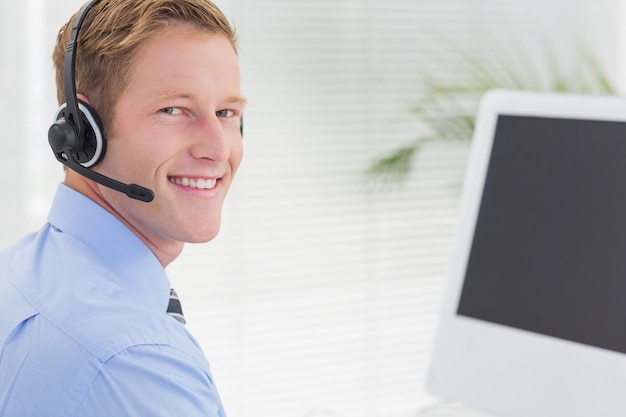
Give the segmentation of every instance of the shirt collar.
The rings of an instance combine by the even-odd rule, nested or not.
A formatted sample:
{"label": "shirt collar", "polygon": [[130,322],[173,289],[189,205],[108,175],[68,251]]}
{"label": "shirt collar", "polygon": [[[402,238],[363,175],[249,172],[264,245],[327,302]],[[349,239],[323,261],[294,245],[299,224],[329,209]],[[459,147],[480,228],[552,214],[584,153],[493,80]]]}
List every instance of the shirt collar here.
{"label": "shirt collar", "polygon": [[114,216],[102,207],[87,197],[63,184],[59,184],[49,213],[48,220],[52,227],[75,238],[91,249],[109,268],[117,283],[125,288],[140,302],[154,309],[165,311],[169,297],[169,281],[162,266],[154,254],[136,235]]}

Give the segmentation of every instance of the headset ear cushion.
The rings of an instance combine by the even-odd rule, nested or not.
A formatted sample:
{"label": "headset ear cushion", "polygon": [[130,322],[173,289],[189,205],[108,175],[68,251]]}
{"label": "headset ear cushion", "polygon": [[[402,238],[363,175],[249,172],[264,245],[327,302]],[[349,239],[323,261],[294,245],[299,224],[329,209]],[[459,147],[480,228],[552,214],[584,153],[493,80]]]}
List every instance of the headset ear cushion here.
{"label": "headset ear cushion", "polygon": [[[78,104],[81,115],[81,121],[83,125],[84,138],[82,147],[74,151],[75,159],[82,165],[87,168],[92,167],[99,163],[103,158],[106,151],[106,139],[101,121],[97,113],[90,105],[83,101],[79,100]],[[66,106],[65,102],[58,110],[55,116],[55,122],[66,117]]]}
{"label": "headset ear cushion", "polygon": [[87,168],[92,167],[99,163],[104,157],[106,150],[106,139],[101,121],[96,111],[88,104],[79,100],[79,109],[81,113],[84,130],[84,141],[83,148],[76,153],[76,158],[80,164]]}

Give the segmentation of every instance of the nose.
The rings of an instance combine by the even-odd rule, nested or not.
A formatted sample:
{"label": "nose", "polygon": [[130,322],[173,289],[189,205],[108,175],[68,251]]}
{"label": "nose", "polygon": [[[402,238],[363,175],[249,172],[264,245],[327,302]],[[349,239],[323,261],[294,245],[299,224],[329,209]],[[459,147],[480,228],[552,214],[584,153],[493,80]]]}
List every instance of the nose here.
{"label": "nose", "polygon": [[228,139],[223,127],[218,117],[214,115],[198,121],[198,128],[194,136],[195,138],[190,151],[193,157],[197,159],[206,159],[218,162],[223,162],[228,160],[230,155],[230,148]]}

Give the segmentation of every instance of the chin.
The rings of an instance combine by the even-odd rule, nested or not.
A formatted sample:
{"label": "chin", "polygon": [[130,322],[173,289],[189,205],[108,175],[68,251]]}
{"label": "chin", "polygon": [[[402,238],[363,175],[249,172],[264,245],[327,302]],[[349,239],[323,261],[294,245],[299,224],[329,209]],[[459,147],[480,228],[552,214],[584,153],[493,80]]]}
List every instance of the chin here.
{"label": "chin", "polygon": [[186,241],[188,243],[205,243],[210,241],[214,239],[218,235],[219,231],[219,227],[213,229],[205,231],[195,230],[190,235]]}

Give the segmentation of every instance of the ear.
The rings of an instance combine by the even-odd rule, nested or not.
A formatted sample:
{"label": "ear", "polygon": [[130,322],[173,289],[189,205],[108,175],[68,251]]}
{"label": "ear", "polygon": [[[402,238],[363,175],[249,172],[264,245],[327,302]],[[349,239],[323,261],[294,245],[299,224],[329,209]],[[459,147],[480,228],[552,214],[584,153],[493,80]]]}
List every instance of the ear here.
{"label": "ear", "polygon": [[88,97],[81,93],[78,93],[77,96],[78,99],[88,104],[91,104],[88,98]]}

